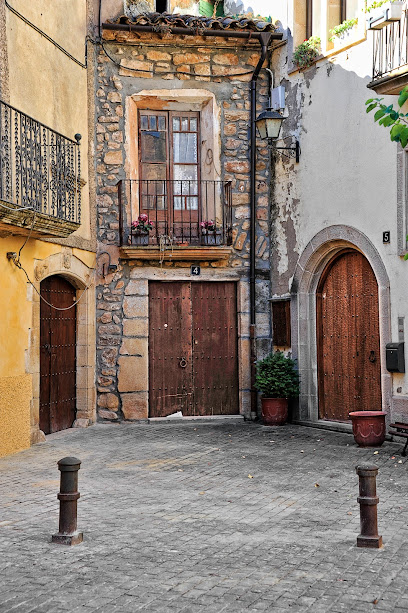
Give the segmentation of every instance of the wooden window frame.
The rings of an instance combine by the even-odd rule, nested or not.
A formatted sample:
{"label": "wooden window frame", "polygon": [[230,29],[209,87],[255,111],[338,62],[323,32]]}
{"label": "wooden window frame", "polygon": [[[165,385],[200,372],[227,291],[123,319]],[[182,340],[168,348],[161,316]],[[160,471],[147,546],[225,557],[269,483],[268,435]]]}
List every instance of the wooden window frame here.
{"label": "wooden window frame", "polygon": [[[306,39],[309,39],[313,34],[312,30],[313,18],[313,0],[306,0]],[[340,24],[347,19],[346,11],[346,0],[340,0]],[[324,38],[321,35],[320,38]]]}

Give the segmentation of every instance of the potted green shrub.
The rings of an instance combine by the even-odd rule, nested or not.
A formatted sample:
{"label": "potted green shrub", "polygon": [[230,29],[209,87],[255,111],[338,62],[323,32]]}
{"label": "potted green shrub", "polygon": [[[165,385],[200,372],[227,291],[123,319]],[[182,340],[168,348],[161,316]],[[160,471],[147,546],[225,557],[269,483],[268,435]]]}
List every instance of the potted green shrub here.
{"label": "potted green shrub", "polygon": [[299,395],[299,375],[297,370],[295,361],[285,355],[283,352],[277,351],[258,361],[256,365],[256,376],[255,387],[261,392],[262,414],[263,422],[267,425],[282,425],[287,421],[288,413],[288,399]]}

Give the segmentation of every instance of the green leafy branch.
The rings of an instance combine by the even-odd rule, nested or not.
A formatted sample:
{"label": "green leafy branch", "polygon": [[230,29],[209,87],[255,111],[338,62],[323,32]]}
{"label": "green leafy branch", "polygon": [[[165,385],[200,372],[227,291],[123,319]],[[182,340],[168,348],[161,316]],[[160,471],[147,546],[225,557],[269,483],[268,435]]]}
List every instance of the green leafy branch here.
{"label": "green leafy branch", "polygon": [[366,101],[366,114],[376,109],[377,109],[374,115],[374,121],[386,128],[390,128],[390,135],[391,141],[400,142],[402,147],[405,148],[408,143],[408,113],[402,113],[401,108],[408,99],[408,85],[400,93],[398,99],[398,110],[395,110],[393,105],[386,106],[386,105],[382,103],[383,98],[372,98]]}
{"label": "green leafy branch", "polygon": [[397,0],[379,0],[375,1],[370,5],[365,8],[364,12],[368,13],[373,10],[380,7],[390,1],[390,2],[394,2]]}

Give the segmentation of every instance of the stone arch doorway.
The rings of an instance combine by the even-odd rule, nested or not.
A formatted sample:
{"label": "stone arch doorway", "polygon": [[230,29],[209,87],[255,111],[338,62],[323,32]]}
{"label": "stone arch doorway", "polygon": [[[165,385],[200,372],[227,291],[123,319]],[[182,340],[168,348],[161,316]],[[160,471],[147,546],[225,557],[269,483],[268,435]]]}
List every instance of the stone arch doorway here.
{"label": "stone arch doorway", "polygon": [[371,266],[362,253],[352,249],[343,249],[330,259],[320,278],[316,293],[316,318],[319,419],[338,421],[347,421],[349,412],[357,410],[381,410],[381,377],[379,323],[378,283]]}
{"label": "stone arch doorway", "polygon": [[32,305],[32,324],[30,328],[28,352],[27,357],[27,372],[31,373],[33,378],[33,397],[31,413],[31,444],[45,440],[44,432],[40,427],[40,338],[41,334],[40,321],[41,302],[40,297],[42,283],[49,277],[59,276],[73,286],[77,303],[76,308],[76,410],[75,422],[71,425],[78,427],[85,427],[96,421],[95,356],[95,320],[94,268],[86,264],[74,255],[71,248],[65,248],[60,252],[35,262],[33,286],[28,295]]}
{"label": "stone arch doorway", "polygon": [[[385,345],[391,341],[390,298],[390,285],[388,275],[380,254],[366,235],[351,226],[335,225],[324,229],[317,233],[305,247],[299,258],[294,274],[291,286],[292,354],[298,362],[301,380],[301,387],[298,407],[294,409],[293,419],[302,423],[319,422],[319,405],[318,372],[317,368],[318,356],[316,300],[319,283],[323,273],[332,258],[347,248],[363,254],[374,273],[378,286],[380,357],[382,410],[389,412],[392,394],[392,379],[385,366]],[[349,430],[352,425],[336,422],[336,428]]]}
{"label": "stone arch doorway", "polygon": [[40,387],[39,426],[42,431],[47,434],[70,428],[74,422],[76,415],[76,352],[77,348],[76,335],[77,321],[76,310],[76,289],[70,282],[59,275],[54,275],[42,280],[40,287],[41,300],[40,305]]}

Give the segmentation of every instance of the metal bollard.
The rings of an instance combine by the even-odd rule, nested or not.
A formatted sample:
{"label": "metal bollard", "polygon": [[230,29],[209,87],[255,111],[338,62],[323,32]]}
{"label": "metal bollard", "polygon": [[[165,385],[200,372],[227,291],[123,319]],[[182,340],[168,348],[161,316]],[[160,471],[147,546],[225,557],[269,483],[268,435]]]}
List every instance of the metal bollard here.
{"label": "metal bollard", "polygon": [[74,457],[65,457],[58,462],[58,467],[61,473],[60,484],[60,491],[57,496],[60,501],[59,530],[57,534],[52,535],[52,542],[60,544],[71,545],[75,545],[83,542],[83,532],[77,532],[77,501],[80,496],[78,489],[78,472],[80,468],[81,461]]}
{"label": "metal bollard", "polygon": [[357,538],[357,547],[374,548],[382,548],[382,536],[378,536],[377,517],[377,506],[379,499],[376,493],[376,476],[378,473],[378,467],[371,465],[356,466],[356,472],[359,477],[359,494],[357,501],[360,505],[360,527],[361,533]]}

